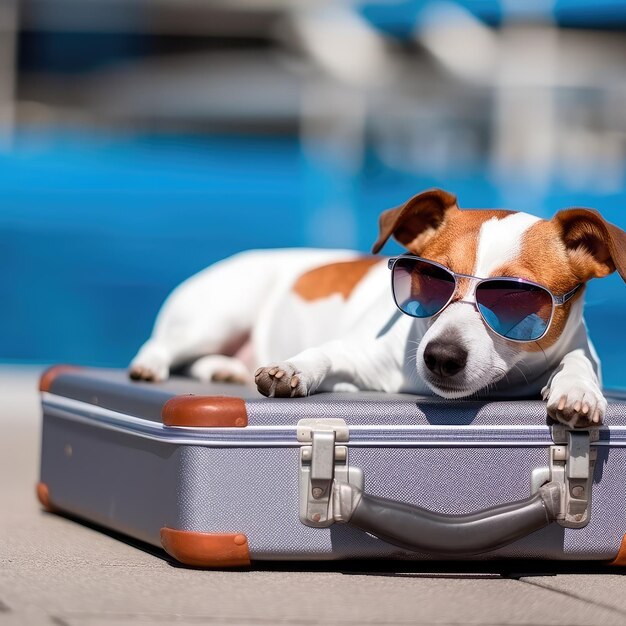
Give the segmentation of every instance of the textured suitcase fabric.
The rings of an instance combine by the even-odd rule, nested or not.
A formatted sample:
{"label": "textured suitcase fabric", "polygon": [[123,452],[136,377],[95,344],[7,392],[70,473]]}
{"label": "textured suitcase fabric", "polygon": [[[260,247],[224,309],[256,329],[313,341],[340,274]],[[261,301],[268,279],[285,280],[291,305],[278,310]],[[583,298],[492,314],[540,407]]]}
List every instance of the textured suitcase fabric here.
{"label": "textured suitcase fabric", "polygon": [[[124,371],[54,368],[42,377],[43,429],[39,497],[49,509],[69,513],[166,549],[176,557],[191,564],[242,565],[251,560],[373,558],[431,559],[439,556],[402,549],[350,526],[336,523],[327,528],[311,528],[299,520],[299,479],[300,447],[295,434],[299,419],[343,418],[350,429],[349,463],[364,472],[366,493],[420,506],[438,513],[463,514],[529,497],[533,471],[548,465],[549,447],[554,445],[543,401],[458,401],[377,393],[327,393],[299,399],[266,399],[251,388],[232,385],[205,384],[179,378],[160,384],[130,382]],[[584,528],[566,528],[554,523],[510,544],[470,558],[615,559],[626,531],[626,400],[613,393],[598,441],[590,521]],[[217,553],[216,561],[195,559],[195,552]]]}

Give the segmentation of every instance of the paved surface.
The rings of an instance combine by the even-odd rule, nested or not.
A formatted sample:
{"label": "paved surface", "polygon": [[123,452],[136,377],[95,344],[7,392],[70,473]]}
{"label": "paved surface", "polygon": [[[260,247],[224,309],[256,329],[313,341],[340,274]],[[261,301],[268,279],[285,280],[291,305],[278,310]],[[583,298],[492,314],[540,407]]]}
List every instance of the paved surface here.
{"label": "paved surface", "polygon": [[362,563],[335,565],[281,565],[234,572],[188,570],[171,563],[163,553],[128,543],[71,520],[41,511],[33,493],[38,471],[39,413],[35,369],[0,368],[0,390],[2,401],[0,448],[0,492],[3,498],[0,513],[0,626],[47,624],[61,626],[138,626],[171,624],[258,625],[291,624],[305,626],[320,624],[420,624],[457,625],[471,624],[560,625],[626,625],[626,578],[612,570],[587,564],[563,566],[534,563],[431,565],[398,564],[390,566]]}

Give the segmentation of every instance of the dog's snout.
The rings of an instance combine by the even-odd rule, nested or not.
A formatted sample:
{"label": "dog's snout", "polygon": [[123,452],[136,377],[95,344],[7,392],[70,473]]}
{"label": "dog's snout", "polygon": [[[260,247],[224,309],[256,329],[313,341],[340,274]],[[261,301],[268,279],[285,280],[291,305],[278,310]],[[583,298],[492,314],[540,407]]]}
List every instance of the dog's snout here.
{"label": "dog's snout", "polygon": [[424,353],[424,361],[428,369],[435,374],[442,377],[450,377],[455,375],[465,367],[467,361],[468,353],[463,347],[458,344],[433,340],[426,347]]}

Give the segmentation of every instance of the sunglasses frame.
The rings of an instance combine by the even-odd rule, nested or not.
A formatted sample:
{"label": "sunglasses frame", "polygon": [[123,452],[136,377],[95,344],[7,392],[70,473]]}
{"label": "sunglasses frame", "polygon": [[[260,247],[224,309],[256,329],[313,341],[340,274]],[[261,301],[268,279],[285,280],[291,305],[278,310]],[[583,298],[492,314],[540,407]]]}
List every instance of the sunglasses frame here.
{"label": "sunglasses frame", "polygon": [[[419,319],[427,319],[441,313],[453,301],[458,289],[459,278],[468,279],[470,283],[470,290],[467,294],[474,299],[468,301],[467,296],[457,301],[472,304],[480,314],[486,325],[493,333],[509,341],[517,343],[529,343],[541,340],[549,331],[554,315],[555,307],[564,305],[579,291],[583,284],[581,283],[563,295],[558,296],[554,294],[544,285],[525,279],[506,276],[481,278],[476,276],[458,273],[443,265],[434,261],[410,254],[406,254],[388,259],[388,268],[391,272],[391,284],[393,298],[397,308],[405,315]],[[523,340],[509,338],[493,329],[481,311],[476,300],[476,290],[481,284],[494,281],[505,281],[515,283],[522,283],[537,287],[548,293],[552,301],[552,306],[550,316],[544,332],[535,339]],[[393,271],[396,264],[401,259],[411,259],[432,265],[441,269],[454,278],[454,289],[448,301],[433,315],[422,317],[412,315],[403,310],[398,303],[394,288]]]}

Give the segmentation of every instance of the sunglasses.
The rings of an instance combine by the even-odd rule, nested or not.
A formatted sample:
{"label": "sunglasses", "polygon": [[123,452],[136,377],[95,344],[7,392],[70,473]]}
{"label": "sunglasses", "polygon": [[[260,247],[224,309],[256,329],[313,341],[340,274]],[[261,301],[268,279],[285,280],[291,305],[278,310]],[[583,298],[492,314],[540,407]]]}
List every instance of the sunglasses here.
{"label": "sunglasses", "polygon": [[582,283],[562,296],[556,296],[545,287],[521,278],[498,277],[482,278],[453,272],[446,267],[435,262],[411,255],[405,255],[389,259],[388,266],[391,271],[393,297],[398,308],[407,315],[418,318],[428,318],[440,313],[452,300],[461,278],[470,281],[470,294],[473,286],[475,305],[484,321],[493,332],[508,340],[520,342],[538,341],[548,332],[556,306],[561,306],[571,299],[580,288]]}

